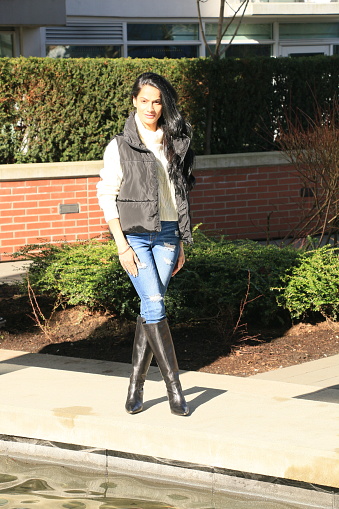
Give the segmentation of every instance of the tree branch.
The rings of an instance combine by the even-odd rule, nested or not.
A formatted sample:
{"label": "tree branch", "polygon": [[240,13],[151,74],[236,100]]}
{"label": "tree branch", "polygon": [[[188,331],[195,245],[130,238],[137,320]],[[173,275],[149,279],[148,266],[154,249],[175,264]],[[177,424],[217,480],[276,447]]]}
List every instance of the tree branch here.
{"label": "tree branch", "polygon": [[205,31],[203,25],[202,19],[200,6],[200,2],[206,3],[205,2],[208,0],[202,1],[204,0],[196,0],[197,4],[198,15],[199,23],[200,28],[202,36],[204,43],[207,48],[210,55],[212,57],[214,56],[209,44],[207,41]]}
{"label": "tree branch", "polygon": [[228,28],[234,20],[241,7],[245,6],[244,7],[243,11],[239,19],[236,29],[229,42],[228,43],[219,54],[219,57],[226,53],[226,52],[233,42],[239,30],[241,23],[242,23],[245,12],[249,3],[249,0],[244,0],[236,11],[230,22],[224,31],[222,35],[222,39],[225,34]]}

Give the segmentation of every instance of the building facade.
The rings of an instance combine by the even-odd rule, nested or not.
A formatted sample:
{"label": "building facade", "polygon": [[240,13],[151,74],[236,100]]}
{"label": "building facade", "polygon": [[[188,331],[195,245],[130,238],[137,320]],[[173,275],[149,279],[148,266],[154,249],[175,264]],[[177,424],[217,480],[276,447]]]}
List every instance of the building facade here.
{"label": "building facade", "polygon": [[[114,58],[121,57],[144,58],[152,57],[160,58],[203,57],[209,55],[204,43],[198,20],[196,0],[95,0],[15,0],[0,0],[0,57],[30,56],[62,58],[73,57],[97,57]],[[294,1],[276,0],[254,0],[249,3],[237,34],[226,56],[239,57],[262,56],[282,57],[286,56],[325,55],[339,54],[339,0],[298,0]],[[219,0],[209,0],[201,3],[204,30],[211,46],[215,41],[219,8]],[[230,0],[225,6],[226,23],[240,6],[239,0]],[[223,43],[228,43],[235,29],[235,23],[228,28]]]}

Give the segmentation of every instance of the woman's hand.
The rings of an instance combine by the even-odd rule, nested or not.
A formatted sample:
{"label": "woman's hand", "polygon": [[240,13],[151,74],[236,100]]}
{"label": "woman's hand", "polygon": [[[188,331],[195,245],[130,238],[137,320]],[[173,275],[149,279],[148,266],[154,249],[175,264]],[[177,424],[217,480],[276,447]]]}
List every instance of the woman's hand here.
{"label": "woman's hand", "polygon": [[180,241],[179,253],[178,258],[176,264],[172,273],[172,277],[182,268],[185,262],[185,255],[184,250],[183,243],[184,242]]}
{"label": "woman's hand", "polygon": [[138,265],[140,265],[140,262],[136,254],[130,246],[126,251],[119,255],[119,260],[121,264],[125,271],[134,277],[137,277],[138,273]]}
{"label": "woman's hand", "polygon": [[112,218],[108,223],[111,232],[114,238],[118,251],[119,256],[119,260],[122,266],[126,272],[135,277],[138,275],[138,265],[140,265],[140,262],[137,256],[133,250],[129,245],[123,232],[122,231],[119,218]]}

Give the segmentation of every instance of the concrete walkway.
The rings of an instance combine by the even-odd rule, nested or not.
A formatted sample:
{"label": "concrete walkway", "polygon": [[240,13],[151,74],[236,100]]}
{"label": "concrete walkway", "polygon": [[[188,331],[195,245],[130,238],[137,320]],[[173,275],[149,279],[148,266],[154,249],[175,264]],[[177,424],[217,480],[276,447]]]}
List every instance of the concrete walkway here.
{"label": "concrete walkway", "polygon": [[11,284],[17,282],[21,280],[23,275],[27,272],[27,268],[28,268],[31,262],[29,261],[12,261],[8,262],[0,262],[0,284]]}
{"label": "concrete walkway", "polygon": [[[232,492],[303,504],[310,507],[339,508],[339,355],[246,378],[195,372],[182,372],[181,380],[192,415],[178,418],[170,413],[164,384],[157,368],[151,366],[145,389],[145,407],[142,413],[131,416],[124,409],[130,366],[120,363],[62,357],[5,350],[0,350],[0,456],[42,459],[77,466],[87,466],[105,471],[110,468],[123,473],[129,472],[136,476],[160,479],[211,490],[215,493]],[[222,509],[227,506],[214,504]]]}
{"label": "concrete walkway", "polygon": [[[339,355],[329,358],[249,378],[244,378],[195,372],[183,372],[181,378],[185,394],[192,412],[189,417],[177,417],[170,413],[163,383],[157,369],[152,367],[145,388],[145,411],[132,417],[125,412],[124,407],[130,366],[125,364],[0,350],[0,433],[4,440],[2,449],[18,443],[18,437],[39,440],[64,449],[66,443],[83,451],[94,450],[107,451],[101,460],[114,459],[114,468],[121,467],[115,461],[141,461],[143,474],[157,477],[165,473],[158,466],[179,465],[181,470],[190,466],[190,475],[198,476],[218,473],[220,486],[229,485],[231,476],[238,480],[246,478],[256,482],[273,482],[275,493],[279,484],[292,485],[291,481],[298,481],[304,489],[299,491],[317,501],[316,507],[339,507],[338,491],[339,485]],[[314,485],[323,486],[315,491],[309,489]]]}

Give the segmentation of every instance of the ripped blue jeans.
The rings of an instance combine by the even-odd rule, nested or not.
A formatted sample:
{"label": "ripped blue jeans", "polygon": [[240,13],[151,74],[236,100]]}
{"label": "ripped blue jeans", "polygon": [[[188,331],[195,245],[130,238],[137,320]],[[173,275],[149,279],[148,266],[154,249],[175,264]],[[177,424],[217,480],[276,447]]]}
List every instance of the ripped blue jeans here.
{"label": "ripped blue jeans", "polygon": [[129,276],[141,300],[140,311],[140,315],[145,318],[146,323],[155,323],[159,322],[166,317],[164,298],[174,268],[178,257],[180,240],[179,236],[178,223],[174,221],[161,221],[161,232],[126,234],[127,240],[139,258],[140,264],[137,277]]}

